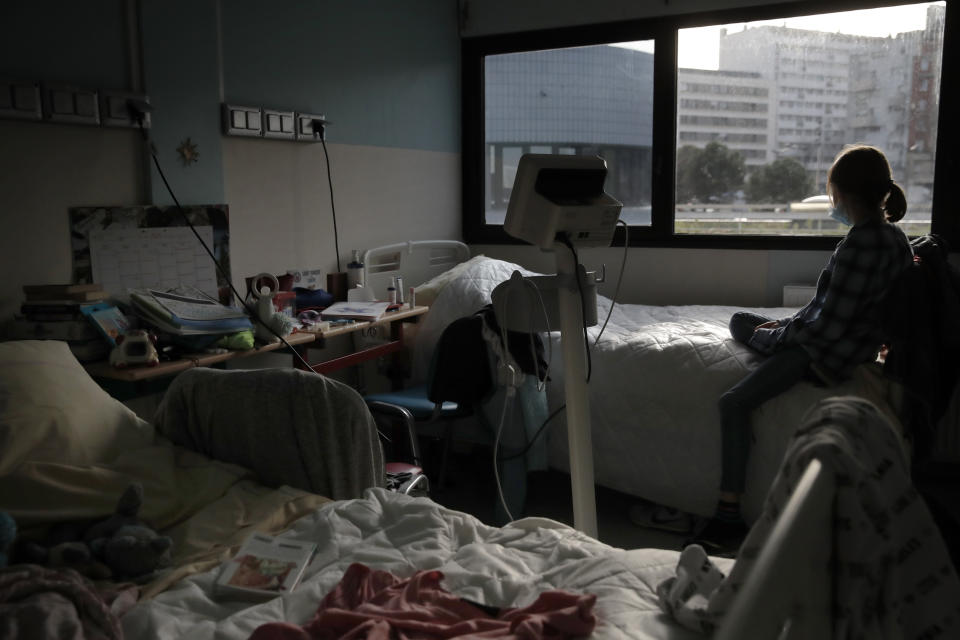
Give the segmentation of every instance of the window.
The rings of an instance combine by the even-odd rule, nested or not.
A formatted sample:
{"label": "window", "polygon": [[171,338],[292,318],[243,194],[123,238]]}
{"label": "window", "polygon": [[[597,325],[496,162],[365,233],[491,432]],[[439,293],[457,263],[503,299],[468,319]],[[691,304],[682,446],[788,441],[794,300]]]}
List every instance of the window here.
{"label": "window", "polygon": [[[882,148],[891,162],[894,178],[907,192],[908,213],[902,224],[912,236],[937,231],[960,245],[953,180],[937,168],[938,140],[946,150],[954,124],[938,115],[960,107],[960,99],[946,77],[956,66],[942,57],[958,0],[873,8],[865,0],[840,0],[832,6],[849,11],[793,18],[782,13],[796,2],[578,28],[464,39],[464,231],[468,242],[511,242],[501,228],[517,162],[522,153],[598,154],[608,162],[607,192],[622,201],[632,244],[768,248],[828,248],[837,242],[828,236],[846,232],[830,220],[824,207],[805,207],[802,200],[825,193],[826,172],[843,145],[859,141]],[[936,172],[944,176],[933,190]]]}
{"label": "window", "polygon": [[521,52],[487,56],[484,67],[484,147],[492,160],[486,180],[483,216],[485,224],[503,224],[518,161],[522,153],[573,154],[597,154],[607,161],[608,174],[605,189],[624,203],[622,218],[632,225],[650,225],[653,80],[653,41],[643,41],[594,46]]}
{"label": "window", "polygon": [[[743,81],[731,72],[752,72],[762,79],[770,95],[795,95],[796,100],[780,101],[780,112],[771,114],[770,128],[778,132],[767,141],[765,153],[742,143],[685,144],[687,130],[694,126],[720,129],[759,126],[748,121],[683,115],[678,118],[675,234],[843,235],[847,228],[828,218],[826,205],[813,208],[803,201],[826,193],[826,174],[833,160],[846,143],[861,142],[882,148],[889,159],[894,179],[905,188],[909,212],[901,224],[912,236],[930,232],[936,125],[939,105],[924,99],[931,78],[925,54],[932,48],[939,54],[943,39],[942,21],[935,18],[945,7],[937,3],[810,16],[795,20],[760,21],[679,30],[679,57],[691,67],[718,74],[731,87]],[[782,71],[805,60],[810,68],[824,58],[832,59],[826,73],[805,73],[802,88],[790,86],[797,74]],[[886,105],[903,101],[902,87],[908,87],[913,98],[911,110],[891,114]],[[817,97],[829,88],[848,92],[848,102],[828,103]],[[919,70],[901,63],[904,56],[920,58]],[[677,96],[681,112],[689,99],[681,88]],[[919,148],[930,149],[918,163]],[[912,12],[913,22],[905,24],[906,12]]]}

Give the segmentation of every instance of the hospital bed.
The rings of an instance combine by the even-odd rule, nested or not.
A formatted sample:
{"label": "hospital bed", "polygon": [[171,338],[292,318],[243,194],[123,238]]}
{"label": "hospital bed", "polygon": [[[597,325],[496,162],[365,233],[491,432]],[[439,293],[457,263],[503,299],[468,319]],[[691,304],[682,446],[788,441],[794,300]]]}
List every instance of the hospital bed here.
{"label": "hospital bed", "polygon": [[[711,515],[717,502],[720,473],[720,431],[717,401],[721,394],[745,376],[758,362],[757,354],[730,339],[727,325],[731,314],[744,308],[718,305],[663,306],[616,304],[599,341],[594,346],[612,302],[598,295],[598,325],[588,328],[593,373],[589,384],[595,479],[600,485],[693,514]],[[456,242],[435,241],[394,245],[366,252],[368,278],[380,277],[384,283],[401,274],[405,285],[418,286],[430,311],[418,325],[413,343],[413,381],[425,379],[433,349],[443,329],[453,320],[471,314],[490,302],[493,289],[517,271],[524,275],[534,275],[519,265],[481,256],[466,260],[466,247]],[[872,366],[863,366],[850,381],[828,388],[807,381],[763,405],[754,415],[754,444],[748,467],[744,511],[751,522],[759,513],[763,496],[770,485],[793,428],[809,406],[828,395],[849,394],[867,398],[895,421],[892,405],[895,392]],[[559,332],[549,334],[553,344],[547,391],[551,413],[563,404],[563,369]],[[547,429],[550,466],[565,471],[570,469],[563,411]],[[789,316],[795,308],[757,308],[749,310],[775,318]],[[423,268],[433,260],[436,264],[431,272]]]}
{"label": "hospital bed", "polygon": [[[442,588],[456,597],[491,608],[524,607],[549,590],[596,596],[594,638],[647,640],[704,638],[663,612],[656,586],[677,575],[678,551],[613,548],[561,523],[542,518],[524,518],[503,527],[489,527],[468,514],[447,509],[424,497],[416,498],[378,488],[367,489],[360,498],[336,500],[287,486],[269,487],[250,471],[170,444],[97,388],[61,342],[0,344],[0,380],[11,401],[0,408],[0,435],[5,441],[0,479],[0,508],[25,519],[48,519],[52,514],[94,516],[112,511],[113,498],[98,490],[136,480],[144,483],[148,515],[162,532],[175,537],[177,565],[141,588],[141,599],[134,607],[114,599],[113,612],[125,638],[246,639],[265,623],[286,622],[291,634],[314,618],[318,605],[356,563],[406,579],[419,571],[440,570]],[[805,466],[797,488],[778,483],[786,499],[775,512],[767,510],[771,530],[756,540],[760,550],[736,597],[726,612],[717,638],[732,638],[777,636],[789,620],[788,638],[830,637],[831,556],[835,489],[830,471],[814,462]],[[254,529],[318,543],[318,551],[295,591],[261,603],[242,602],[217,596],[212,588],[220,565]],[[730,559],[713,558],[715,565],[732,576],[737,568]],[[18,603],[16,590],[0,592],[3,607]],[[26,406],[34,407],[33,418],[22,412]],[[90,613],[89,599],[82,613]]]}

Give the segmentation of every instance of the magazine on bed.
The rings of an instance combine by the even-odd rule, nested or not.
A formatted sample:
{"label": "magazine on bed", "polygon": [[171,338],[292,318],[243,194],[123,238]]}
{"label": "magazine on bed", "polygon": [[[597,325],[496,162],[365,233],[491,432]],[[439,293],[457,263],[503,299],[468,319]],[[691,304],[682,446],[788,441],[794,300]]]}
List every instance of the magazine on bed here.
{"label": "magazine on bed", "polygon": [[219,596],[250,600],[269,599],[293,591],[316,550],[316,544],[276,537],[255,532],[243,544],[235,556],[224,564],[216,581],[214,591]]}

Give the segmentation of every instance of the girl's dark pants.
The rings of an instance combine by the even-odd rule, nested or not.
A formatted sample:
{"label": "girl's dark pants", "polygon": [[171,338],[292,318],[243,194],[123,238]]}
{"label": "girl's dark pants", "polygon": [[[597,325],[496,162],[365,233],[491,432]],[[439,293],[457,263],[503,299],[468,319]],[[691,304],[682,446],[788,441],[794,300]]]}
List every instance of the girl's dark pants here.
{"label": "girl's dark pants", "polygon": [[[768,400],[786,391],[803,378],[807,372],[811,361],[810,357],[802,347],[796,345],[786,347],[774,352],[756,369],[721,396],[719,403],[722,430],[721,491],[742,494],[745,488],[746,468],[752,440],[751,413]],[[747,312],[738,312],[732,316],[729,326],[732,337],[740,343],[750,346],[749,341],[756,327],[773,319]]]}

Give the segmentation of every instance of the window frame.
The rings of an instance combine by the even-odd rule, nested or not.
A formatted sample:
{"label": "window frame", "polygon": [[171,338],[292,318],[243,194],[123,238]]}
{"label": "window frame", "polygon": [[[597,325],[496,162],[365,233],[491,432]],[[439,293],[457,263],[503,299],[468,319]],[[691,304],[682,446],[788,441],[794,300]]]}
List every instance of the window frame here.
{"label": "window frame", "polygon": [[[508,235],[501,225],[484,223],[484,177],[486,169],[484,118],[484,57],[490,55],[644,40],[654,40],[651,225],[630,227],[629,246],[767,250],[832,250],[840,237],[836,236],[715,235],[674,233],[677,95],[677,59],[678,29],[901,5],[912,2],[880,0],[803,0],[639,19],[609,23],[465,38],[461,40],[462,97],[462,220],[464,240],[470,244],[526,244]],[[960,216],[954,210],[960,200],[960,181],[956,180],[960,162],[956,152],[948,156],[960,126],[945,114],[960,112],[960,87],[949,79],[960,77],[957,57],[960,51],[960,0],[946,0],[932,213],[931,233],[939,234],[955,251],[960,249]],[[613,244],[623,246],[624,231],[618,227]]]}

